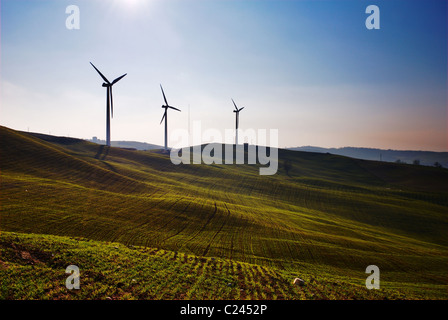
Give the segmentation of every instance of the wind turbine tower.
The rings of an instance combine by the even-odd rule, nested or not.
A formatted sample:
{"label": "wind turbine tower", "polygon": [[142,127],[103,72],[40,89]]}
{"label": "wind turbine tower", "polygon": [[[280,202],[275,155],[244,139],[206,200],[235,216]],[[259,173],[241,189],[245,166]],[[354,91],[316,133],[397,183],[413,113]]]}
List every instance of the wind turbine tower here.
{"label": "wind turbine tower", "polygon": [[232,111],[236,113],[236,129],[235,140],[235,144],[238,145],[238,136],[239,120],[239,112],[245,107],[243,107],[239,109],[238,108],[233,99],[232,98],[233,105],[234,103],[235,110]]}
{"label": "wind turbine tower", "polygon": [[165,141],[164,148],[166,152],[168,149],[168,138],[167,119],[167,112],[168,108],[169,108],[179,111],[182,111],[177,108],[170,106],[168,103],[162,87],[162,85],[160,85],[165,103],[165,105],[162,105],[162,109],[163,107],[165,110],[164,114],[161,120],[160,124],[162,123],[165,118]]}
{"label": "wind turbine tower", "polygon": [[93,67],[99,74],[105,82],[101,85],[107,88],[106,107],[106,142],[107,146],[110,146],[110,121],[111,115],[113,119],[113,105],[112,86],[120,80],[125,76],[128,74],[125,74],[117,78],[111,82],[90,62],[90,63]]}

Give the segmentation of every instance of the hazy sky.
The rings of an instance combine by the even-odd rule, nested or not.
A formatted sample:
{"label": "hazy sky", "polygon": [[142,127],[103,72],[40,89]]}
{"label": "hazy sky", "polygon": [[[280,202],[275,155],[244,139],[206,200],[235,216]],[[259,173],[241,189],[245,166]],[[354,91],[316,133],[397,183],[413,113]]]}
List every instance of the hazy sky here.
{"label": "hazy sky", "polygon": [[[311,145],[325,147],[355,146],[400,149],[447,151],[447,1],[398,1],[356,0],[352,1],[172,0],[31,0],[1,0],[1,89],[0,124],[14,129],[81,138],[105,138],[106,89],[101,86],[102,80],[88,62],[94,63],[110,81],[127,72],[127,76],[114,86],[114,117],[111,123],[113,140],[133,140],[163,145],[164,136],[162,98],[159,84],[163,85],[169,103],[183,110],[169,112],[169,130],[188,129],[189,109],[191,122],[200,120],[202,129],[233,129],[235,124],[232,100],[245,109],[240,113],[240,129],[278,129],[280,147]],[[372,3],[380,8],[380,30],[368,30],[364,24],[367,18],[366,7]],[[80,9],[80,29],[66,29],[66,8],[74,4]]]}

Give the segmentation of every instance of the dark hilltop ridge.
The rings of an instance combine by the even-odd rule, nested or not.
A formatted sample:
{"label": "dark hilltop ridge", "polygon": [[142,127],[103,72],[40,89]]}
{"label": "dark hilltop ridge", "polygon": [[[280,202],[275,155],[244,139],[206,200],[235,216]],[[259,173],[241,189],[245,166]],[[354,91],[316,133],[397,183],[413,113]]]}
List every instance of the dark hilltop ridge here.
{"label": "dark hilltop ridge", "polygon": [[373,148],[353,147],[331,148],[326,148],[311,146],[298,147],[288,148],[288,150],[324,153],[339,155],[360,159],[377,161],[394,162],[412,164],[416,164],[428,166],[441,166],[448,169],[448,152],[419,151],[409,150],[397,150]]}

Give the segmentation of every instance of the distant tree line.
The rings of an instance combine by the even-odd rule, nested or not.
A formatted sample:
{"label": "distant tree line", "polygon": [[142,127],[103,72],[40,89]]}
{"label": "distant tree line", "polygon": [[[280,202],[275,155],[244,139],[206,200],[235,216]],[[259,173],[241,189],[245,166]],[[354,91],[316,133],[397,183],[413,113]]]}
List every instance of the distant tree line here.
{"label": "distant tree line", "polygon": [[438,168],[442,168],[442,165],[438,162],[436,162],[435,161],[434,166]]}
{"label": "distant tree line", "polygon": [[289,176],[289,172],[292,170],[293,166],[290,160],[285,160],[283,163],[283,167],[287,175]]}
{"label": "distant tree line", "polygon": [[[437,168],[441,168],[443,167],[442,164],[441,164],[437,161],[432,165]],[[413,160],[412,164],[415,165],[419,165],[421,164],[419,159],[414,159],[416,160]],[[403,161],[399,159],[398,159],[394,162],[400,164],[404,164],[407,163]]]}

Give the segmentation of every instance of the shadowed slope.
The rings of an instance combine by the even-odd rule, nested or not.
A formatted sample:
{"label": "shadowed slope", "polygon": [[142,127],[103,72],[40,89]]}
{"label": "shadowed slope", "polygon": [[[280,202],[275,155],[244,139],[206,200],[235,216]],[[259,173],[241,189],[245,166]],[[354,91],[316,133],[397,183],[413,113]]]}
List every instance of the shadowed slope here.
{"label": "shadowed slope", "polygon": [[[0,127],[1,211],[0,229],[10,231],[86,237],[90,239],[156,247],[198,255],[219,257],[287,269],[303,268],[311,272],[321,270],[363,278],[366,265],[379,263],[392,282],[446,283],[447,219],[447,192],[436,187],[445,185],[446,169],[416,167],[396,168],[397,164],[368,162],[334,155],[279,150],[279,172],[272,176],[259,176],[259,165],[173,165],[166,154],[110,148],[75,139],[23,133]],[[292,165],[287,175],[282,164],[289,160]],[[392,170],[405,170],[406,176],[401,176]],[[431,186],[422,191],[420,185]]]}
{"label": "shadowed slope", "polygon": [[[104,190],[113,190],[119,185],[119,192],[125,193],[134,192],[140,192],[151,188],[151,186],[119,174],[110,166],[102,166],[100,161],[95,162],[87,161],[81,157],[74,156],[66,149],[56,144],[45,141],[27,134],[1,127],[0,134],[0,139],[2,143],[0,150],[1,167],[4,172],[14,173],[20,175],[27,175],[82,185],[88,187],[94,187]],[[101,155],[107,154],[109,148],[102,146],[96,146],[81,140],[67,138],[55,139],[53,141],[64,141],[61,145],[69,145],[89,151],[95,149],[100,150]]]}

